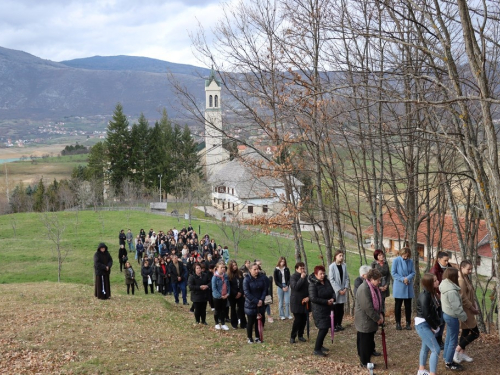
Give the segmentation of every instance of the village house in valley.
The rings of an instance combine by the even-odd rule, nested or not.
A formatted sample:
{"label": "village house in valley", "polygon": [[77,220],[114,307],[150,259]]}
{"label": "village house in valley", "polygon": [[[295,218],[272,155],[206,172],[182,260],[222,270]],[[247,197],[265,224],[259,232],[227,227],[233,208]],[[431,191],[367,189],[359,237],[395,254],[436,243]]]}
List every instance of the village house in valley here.
{"label": "village house in valley", "polygon": [[[420,223],[417,234],[417,250],[421,260],[426,261],[429,253],[433,259],[439,250],[448,252],[450,257],[450,263],[455,264],[459,264],[462,260],[458,238],[451,215],[431,215],[429,229],[427,220],[425,219]],[[398,215],[394,209],[388,209],[383,215],[383,243],[385,250],[388,254],[397,255],[399,250],[408,245],[405,228]],[[477,234],[472,246],[476,247],[478,251],[478,255],[475,261],[478,274],[488,277],[492,275],[493,265],[493,257],[490,244],[488,231],[484,220],[478,220]],[[373,225],[363,232],[371,237],[371,247],[374,248]],[[465,218],[459,217],[459,225],[464,228]]]}

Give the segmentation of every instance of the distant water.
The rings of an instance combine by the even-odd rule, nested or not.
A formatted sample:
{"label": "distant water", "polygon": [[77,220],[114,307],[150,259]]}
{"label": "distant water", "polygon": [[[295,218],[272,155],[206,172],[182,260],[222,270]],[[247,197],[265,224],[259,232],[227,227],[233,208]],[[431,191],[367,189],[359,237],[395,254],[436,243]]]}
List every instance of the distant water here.
{"label": "distant water", "polygon": [[18,161],[21,159],[19,158],[8,158],[6,159],[0,159],[0,164],[8,163]]}

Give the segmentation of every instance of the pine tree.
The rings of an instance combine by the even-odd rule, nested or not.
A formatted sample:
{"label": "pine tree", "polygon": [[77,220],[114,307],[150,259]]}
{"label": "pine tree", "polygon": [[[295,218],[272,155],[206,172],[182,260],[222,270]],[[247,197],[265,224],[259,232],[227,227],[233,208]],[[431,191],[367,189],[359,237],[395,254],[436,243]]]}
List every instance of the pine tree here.
{"label": "pine tree", "polygon": [[147,156],[148,142],[150,135],[149,123],[142,112],[138,120],[138,124],[133,124],[131,132],[131,157],[130,166],[136,171],[133,175],[133,181],[137,183],[141,183],[145,184],[146,172],[148,167],[147,162]]}
{"label": "pine tree", "polygon": [[[159,123],[155,122],[153,129],[152,128],[147,148],[147,166],[145,182],[146,180],[146,187],[153,188],[159,188],[159,174],[164,174],[165,166],[166,145],[165,144],[162,130]],[[163,182],[163,175],[162,177],[162,184]]]}
{"label": "pine tree", "polygon": [[36,189],[33,195],[33,207],[34,211],[41,212],[45,209],[45,188],[43,183],[43,179],[42,177],[36,187]]}
{"label": "pine tree", "polygon": [[103,180],[105,171],[107,168],[107,160],[106,145],[102,142],[97,142],[91,149],[89,154],[88,161],[85,173],[85,180],[91,181],[92,179]]}
{"label": "pine tree", "polygon": [[108,158],[110,163],[109,172],[109,177],[111,188],[113,188],[116,194],[121,193],[121,184],[124,179],[131,177],[131,172],[129,167],[130,151],[130,133],[128,129],[129,123],[123,111],[122,105],[119,102],[116,106],[113,116],[113,120],[108,123],[106,145],[108,153]]}
{"label": "pine tree", "polygon": [[186,124],[181,136],[181,146],[180,155],[182,162],[182,170],[187,172],[189,175],[193,174],[197,174],[201,173],[201,168],[199,164],[200,158],[197,152],[197,144],[194,140],[191,133],[189,128]]}

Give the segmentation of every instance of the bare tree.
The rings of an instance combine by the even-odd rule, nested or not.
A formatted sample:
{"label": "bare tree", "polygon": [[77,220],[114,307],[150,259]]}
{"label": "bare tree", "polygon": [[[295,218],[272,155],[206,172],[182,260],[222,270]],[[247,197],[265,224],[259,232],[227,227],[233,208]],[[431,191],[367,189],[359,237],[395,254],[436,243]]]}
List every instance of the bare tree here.
{"label": "bare tree", "polygon": [[63,247],[63,235],[65,231],[66,227],[65,221],[61,219],[57,213],[53,213],[43,212],[40,218],[45,228],[47,237],[53,244],[53,251],[56,256],[58,267],[58,282],[62,281],[61,280],[61,276],[62,266],[68,255],[70,250],[68,246]]}

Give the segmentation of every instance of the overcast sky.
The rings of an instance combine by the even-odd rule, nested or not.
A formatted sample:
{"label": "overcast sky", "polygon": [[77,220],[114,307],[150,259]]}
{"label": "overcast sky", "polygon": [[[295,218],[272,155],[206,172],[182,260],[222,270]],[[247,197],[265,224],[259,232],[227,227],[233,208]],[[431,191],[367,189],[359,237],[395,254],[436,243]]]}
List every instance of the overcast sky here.
{"label": "overcast sky", "polygon": [[98,55],[105,56],[125,55],[150,57],[173,62],[201,65],[193,55],[188,32],[196,32],[198,20],[208,32],[220,15],[220,0],[38,0],[0,0],[0,46],[24,51],[41,58],[58,61]]}

